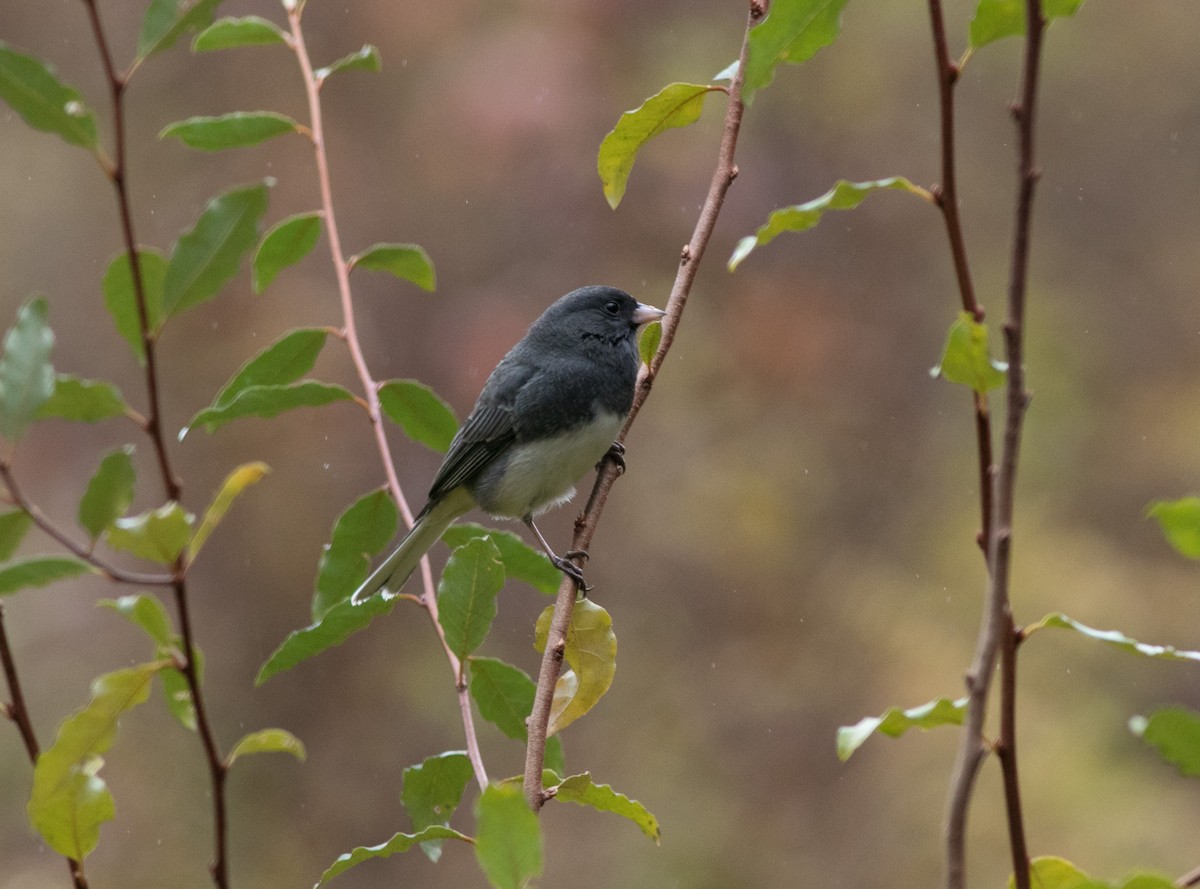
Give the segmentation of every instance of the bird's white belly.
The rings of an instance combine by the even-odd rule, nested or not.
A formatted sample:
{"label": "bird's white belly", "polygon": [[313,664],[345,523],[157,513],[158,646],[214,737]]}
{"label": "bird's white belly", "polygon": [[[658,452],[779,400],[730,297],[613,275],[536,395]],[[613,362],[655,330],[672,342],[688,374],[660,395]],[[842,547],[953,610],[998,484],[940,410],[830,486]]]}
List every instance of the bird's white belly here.
{"label": "bird's white belly", "polygon": [[498,517],[521,518],[527,515],[537,515],[574,497],[574,484],[602,458],[612,444],[622,424],[623,418],[615,414],[602,414],[592,423],[557,437],[522,444],[514,448],[507,460],[502,477],[490,493],[484,509]]}

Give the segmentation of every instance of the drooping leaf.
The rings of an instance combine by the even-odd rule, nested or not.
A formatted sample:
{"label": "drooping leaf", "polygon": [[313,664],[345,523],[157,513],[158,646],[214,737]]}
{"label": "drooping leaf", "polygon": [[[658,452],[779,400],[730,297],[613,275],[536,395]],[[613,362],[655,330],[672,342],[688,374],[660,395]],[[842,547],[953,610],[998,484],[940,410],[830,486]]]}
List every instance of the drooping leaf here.
{"label": "drooping leaf", "polygon": [[213,402],[213,407],[223,407],[232,402],[244,390],[257,386],[275,386],[293,383],[312,370],[328,336],[329,330],[320,328],[300,328],[288,332],[257,355],[246,362],[220,391]]}
{"label": "drooping leaf", "polygon": [[37,419],[58,419],[91,423],[126,414],[128,408],[116,386],[109,382],[84,379],[73,375],[59,374],[55,380],[54,390],[49,400],[42,404],[37,415]]}
{"label": "drooping leaf", "polygon": [[1181,554],[1190,559],[1200,559],[1200,497],[1193,496],[1171,501],[1156,501],[1149,507],[1148,516],[1156,519],[1164,535],[1172,546]]}
{"label": "drooping leaf", "polygon": [[188,547],[188,561],[194,561],[208,537],[223,518],[232,504],[233,500],[248,486],[255,484],[270,472],[270,468],[263,462],[251,462],[238,467],[227,476],[205,513],[203,518]]}
{"label": "drooping leaf", "polygon": [[232,420],[250,417],[270,418],[287,411],[303,407],[316,407],[342,401],[354,401],[354,395],[342,386],[311,381],[285,385],[255,385],[244,388],[225,404],[204,409],[194,416],[185,430],[199,426],[211,433]]}
{"label": "drooping leaf", "polygon": [[[609,689],[615,675],[617,644],[610,616],[606,610],[589,599],[581,599],[574,602],[571,623],[567,633],[564,655],[570,669],[564,671],[556,684],[547,733],[552,736],[589,711]],[[540,652],[544,652],[554,608],[549,605],[541,614],[535,627],[535,647]]]}
{"label": "drooping leaf", "polygon": [[470,692],[483,718],[495,725],[508,737],[524,741],[527,736],[526,720],[531,713],[536,691],[536,684],[523,670],[498,659],[483,657],[471,657],[470,662]]}
{"label": "drooping leaf", "polygon": [[309,626],[291,633],[264,664],[255,680],[255,685],[261,685],[277,673],[287,670],[331,647],[342,644],[351,635],[365,628],[378,616],[390,613],[398,599],[376,594],[357,604],[345,600],[329,609],[320,619]]}
{"label": "drooping leaf", "polygon": [[0,596],[8,595],[29,587],[40,587],[95,571],[89,564],[73,556],[34,556],[10,561],[0,566]]}
{"label": "drooping leaf", "polygon": [[262,183],[225,192],[210,201],[194,226],[180,236],[172,251],[163,282],[162,309],[165,319],[212,299],[237,272],[243,256],[255,246],[258,240],[258,222],[266,211],[268,184]]}
{"label": "drooping leaf", "polygon": [[381,243],[373,246],[367,250],[350,258],[347,263],[351,269],[359,267],[370,270],[388,272],[399,278],[407,280],[428,291],[435,290],[435,272],[431,259],[423,248],[414,244],[391,244]]}
{"label": "drooping leaf", "polygon": [[30,822],[50,847],[60,854],[82,861],[98,845],[100,825],[114,816],[114,803],[105,783],[97,774],[103,763],[102,755],[114,744],[119,717],[147,700],[152,677],[162,667],[162,663],[150,663],[102,675],[93,682],[90,702],[62,723],[52,746],[39,756],[34,771],[33,789],[27,808]]}
{"label": "drooping leaf", "polygon": [[260,17],[251,15],[242,17],[225,17],[218,20],[198,34],[191,45],[194,52],[202,52],[257,45],[285,44],[285,38],[281,29],[272,22]]}
{"label": "drooping leaf", "polygon": [[254,112],[233,112],[218,116],[198,116],[170,124],[159,133],[159,138],[176,138],[186,146],[197,150],[212,151],[253,146],[278,136],[302,131],[300,125],[290,117],[276,112],[258,111]]}
{"label": "drooping leaf", "polygon": [[[116,329],[129,344],[134,355],[141,364],[145,362],[144,346],[135,288],[127,253],[120,253],[110,263],[101,283],[106,307],[113,318]],[[157,250],[143,248],[138,251],[138,267],[141,275],[146,303],[148,330],[156,332],[162,323],[163,284],[168,265],[165,257]]]}
{"label": "drooping leaf", "polygon": [[379,392],[381,407],[388,418],[401,427],[408,437],[440,453],[446,453],[458,428],[458,422],[452,410],[431,388],[415,380],[391,380],[381,386]]}
{"label": "drooping leaf", "polygon": [[967,698],[953,700],[941,698],[926,704],[905,710],[896,707],[890,708],[881,716],[864,718],[854,725],[839,728],[837,734],[837,754],[840,761],[845,761],[873,734],[878,732],[894,738],[899,737],[911,728],[929,729],[945,725],[962,725],[967,703]]}
{"label": "drooping leaf", "polygon": [[1098,630],[1087,626],[1061,613],[1050,613],[1036,623],[1025,628],[1026,636],[1045,628],[1071,629],[1086,637],[1109,644],[1127,653],[1145,657],[1168,660],[1183,660],[1200,662],[1200,651],[1177,649],[1173,647],[1139,642],[1115,630],[1109,631]]}
{"label": "drooping leaf", "polygon": [[485,788],[476,804],[477,828],[475,851],[477,860],[492,886],[498,889],[523,889],[534,878],[541,874],[543,866],[543,841],[537,816],[528,807],[520,787],[512,784],[499,784]]}
{"label": "drooping leaf", "polygon": [[24,304],[18,312],[17,321],[5,336],[0,364],[0,435],[12,442],[17,441],[36,418],[41,407],[53,395],[55,376],[50,357],[55,336],[47,324],[48,305],[44,297],[36,297]]}
{"label": "drooping leaf", "polygon": [[0,514],[0,562],[6,561],[13,556],[32,524],[32,517],[23,510],[17,509]]}
{"label": "drooping leaf", "polygon": [[[401,800],[413,823],[414,832],[419,833],[429,826],[448,826],[449,820],[460,803],[467,784],[472,777],[473,769],[466,752],[449,751],[426,759],[419,764],[404,769]],[[430,860],[435,862],[440,859],[443,842],[439,839],[421,842],[422,850]]]}
{"label": "drooping leaf", "polygon": [[650,140],[668,129],[687,126],[699,119],[707,93],[720,89],[709,84],[672,83],[637,108],[622,114],[613,130],[606,135],[598,152],[597,167],[606,199],[612,208],[616,209],[624,194],[629,176],[639,151]]}
{"label": "drooping leaf", "polygon": [[335,877],[355,866],[373,858],[387,858],[394,854],[406,852],[417,844],[446,839],[455,839],[471,843],[472,839],[464,834],[444,826],[433,825],[415,834],[398,833],[384,843],[370,847],[357,847],[353,850],[340,856],[321,876],[313,889],[319,889]]}
{"label": "drooping leaf", "polygon": [[462,660],[472,653],[484,640],[497,613],[496,597],[504,583],[504,570],[497,547],[489,538],[479,537],[471,540],[453,552],[438,584],[439,621],[444,631],[447,646]]}
{"label": "drooping leaf", "polygon": [[1130,720],[1130,727],[1133,732],[1155,748],[1163,759],[1176,766],[1183,775],[1191,777],[1200,777],[1200,713],[1181,707],[1170,707],[1157,710],[1148,717],[1137,716]]}
{"label": "drooping leaf", "polygon": [[203,29],[212,23],[216,9],[222,0],[153,0],[144,16],[137,44],[135,67],[152,55],[171,47],[184,32]]}
{"label": "drooping leaf", "polygon": [[1004,384],[1007,365],[992,359],[989,351],[987,326],[974,320],[971,313],[962,311],[949,329],[941,360],[930,372],[933,377],[941,377],[950,382],[965,385],[982,395]]}
{"label": "drooping leaf", "polygon": [[[969,50],[974,51],[988,44],[1006,37],[1024,35],[1026,30],[1026,8],[1023,0],[979,0],[969,28]],[[1082,4],[1083,0],[1043,0],[1042,13],[1047,22],[1059,17],[1072,17]]]}
{"label": "drooping leaf", "polygon": [[335,522],[329,544],[321,555],[312,605],[313,620],[317,621],[333,606],[349,599],[368,576],[370,568],[370,558],[383,550],[395,536],[400,514],[387,491],[377,490],[361,497],[341,514]]}
{"label": "drooping leaf", "polygon": [[642,363],[649,366],[658,350],[662,335],[662,321],[654,321],[646,325],[639,338],[639,353]]}
{"label": "drooping leaf", "polygon": [[561,781],[551,772],[545,772],[543,778],[543,783],[556,800],[587,806],[598,811],[614,813],[631,821],[649,838],[661,845],[661,830],[657,819],[641,803],[615,791],[610,785],[594,783],[587,772],[569,777]]}
{"label": "drooping leaf", "polygon": [[0,41],[0,98],[11,107],[33,128],[58,135],[68,143],[99,153],[99,142],[94,116],[78,91],[60,81],[49,66],[34,56],[21,53],[5,41]]}
{"label": "drooping leaf", "polygon": [[341,71],[359,69],[378,73],[381,69],[381,59],[378,49],[370,44],[366,44],[358,50],[345,56],[328,66],[317,69],[314,73],[314,78],[319,84],[333,74]]}
{"label": "drooping leaf", "polygon": [[241,738],[235,745],[227,758],[227,765],[231,766],[241,756],[263,753],[288,753],[303,762],[307,756],[303,743],[288,731],[277,728],[268,728],[253,732]]}
{"label": "drooping leaf", "polygon": [[115,600],[102,600],[96,604],[116,613],[143,630],[150,639],[158,648],[169,648],[175,644],[176,635],[171,621],[163,604],[157,597],[145,594],[136,594],[121,597]]}
{"label": "drooping leaf", "polygon": [[860,205],[871,193],[882,190],[903,190],[918,196],[925,200],[932,200],[931,193],[902,177],[891,177],[877,180],[856,182],[841,179],[826,193],[805,203],[777,209],[770,214],[766,223],[757,230],[756,234],[743,237],[737,245],[728,262],[728,267],[731,272],[757,247],[766,245],[779,235],[786,232],[803,232],[816,227],[828,210],[851,210]]}
{"label": "drooping leaf", "polygon": [[495,544],[504,567],[506,577],[523,581],[546,595],[555,595],[563,575],[541,551],[528,546],[520,537],[511,532],[482,526],[476,523],[458,522],[447,529],[442,538],[452,549],[461,546],[474,537],[487,537]]}
{"label": "drooping leaf", "polygon": [[125,513],[133,501],[136,474],[132,463],[133,445],[128,445],[110,452],[102,459],[96,472],[92,477],[79,504],[78,513],[79,524],[88,532],[93,540],[98,539],[114,521]]}
{"label": "drooping leaf", "polygon": [[166,565],[171,565],[183,550],[191,536],[194,517],[173,500],[158,508],[134,516],[118,519],[109,526],[105,534],[105,540],[112,548],[128,552],[136,557]]}
{"label": "drooping leaf", "polygon": [[771,3],[768,16],[750,30],[747,62],[743,90],[743,99],[748,106],[752,103],[757,92],[770,84],[774,79],[776,67],[782,63],[800,64],[809,60],[815,53],[835,40],[840,30],[840,19],[846,0],[777,0]]}
{"label": "drooping leaf", "polygon": [[255,293],[260,294],[272,283],[282,269],[299,262],[314,248],[321,231],[321,212],[309,212],[288,217],[270,229],[264,236],[252,260],[252,285]]}

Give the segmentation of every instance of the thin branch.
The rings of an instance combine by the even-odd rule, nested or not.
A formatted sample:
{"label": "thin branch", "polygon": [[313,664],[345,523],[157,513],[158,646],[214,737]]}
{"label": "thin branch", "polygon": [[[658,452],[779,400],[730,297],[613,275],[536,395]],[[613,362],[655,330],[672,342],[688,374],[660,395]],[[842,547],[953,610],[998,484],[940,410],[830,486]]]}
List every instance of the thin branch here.
{"label": "thin branch", "polygon": [[1006,603],[1005,618],[1000,647],[1000,735],[995,747],[1002,773],[1013,870],[1016,889],[1029,889],[1030,865],[1022,812],[1017,755],[1016,720],[1017,651],[1023,637],[1013,621],[1011,610]]}
{"label": "thin branch", "polygon": [[[146,290],[138,253],[126,175],[126,144],[123,97],[128,78],[117,73],[95,0],[84,0],[111,94],[115,152],[109,175],[116,197],[126,253],[130,264],[145,360],[145,375],[148,404],[144,427],[153,444],[167,499],[178,502],[181,498],[182,487],[172,468],[162,426],[155,335],[150,327]],[[205,751],[210,781],[214,828],[214,858],[209,867],[216,889],[229,889],[225,787],[227,764],[222,756],[209,720],[195,655],[196,648],[187,598],[185,557],[181,554],[175,564],[171,583],[177,608],[183,652],[181,671],[186,678],[196,717],[197,730]]]}
{"label": "thin branch", "polygon": [[[969,699],[963,734],[951,786],[946,833],[946,889],[962,889],[965,885],[965,844],[967,815],[973,786],[986,751],[981,741],[981,731],[999,646],[1004,633],[1013,634],[1009,597],[1012,528],[1016,477],[1023,421],[1030,397],[1024,385],[1024,327],[1033,196],[1038,174],[1034,159],[1035,110],[1044,22],[1040,0],[1026,0],[1026,37],[1019,102],[1013,106],[1019,138],[1018,189],[1008,295],[1008,316],[1004,325],[1007,362],[1007,406],[1001,463],[994,476],[993,515],[988,543],[989,569],[983,618],[974,659],[966,678]],[[1029,873],[1018,800],[1008,799],[1014,860],[1020,850],[1023,861],[1015,863],[1014,872],[1017,889],[1028,889]],[[1010,747],[1004,780],[1016,781],[1015,747]],[[1015,682],[1013,675],[1003,681]]]}
{"label": "thin branch", "polygon": [[[302,74],[309,112],[310,137],[313,145],[324,221],[341,304],[344,328],[341,337],[346,343],[365,396],[365,404],[386,478],[388,491],[398,507],[407,527],[413,527],[414,516],[401,487],[391,454],[378,393],[379,384],[370,373],[358,335],[349,276],[349,268],[341,243],[334,207],[319,92],[322,82],[316,78],[307,49],[301,25],[303,4],[286,4],[290,30],[287,43],[295,54]],[[468,754],[480,789],[487,787],[488,780],[475,732],[469,695],[462,663],[449,647],[438,618],[438,609],[432,571],[428,558],[423,557],[420,564],[424,592],[418,601],[430,618],[450,665],[461,712]]]}
{"label": "thin branch", "polygon": [[1200,865],[1187,873],[1181,876],[1175,881],[1175,885],[1181,889],[1187,889],[1195,886],[1200,885]]}
{"label": "thin branch", "polygon": [[[673,342],[701,259],[709,242],[728,189],[738,174],[734,155],[744,109],[742,90],[750,29],[765,15],[765,4],[759,0],[752,0],[737,71],[729,88],[725,122],[716,165],[707,195],[689,243],[683,247],[677,273],[662,321],[662,336],[658,350],[649,365],[641,368],[631,410],[618,438],[622,443],[648,395]],[[528,735],[524,781],[526,799],[533,810],[538,811],[546,800],[542,779],[548,725],[554,690],[561,668],[566,639],[576,594],[575,581],[565,576],[557,596],[541,664],[532,712],[527,721]],[[604,460],[583,514],[576,521],[571,550],[585,551],[589,546],[612,486],[621,471],[617,461]]]}
{"label": "thin branch", "polygon": [[[35,764],[40,753],[39,744],[25,702],[14,659],[7,635],[3,604],[0,602],[0,661],[9,691],[10,702],[2,706],[0,710],[16,724],[31,762]],[[66,859],[75,889],[88,889],[88,885],[84,872],[82,862],[68,856]]]}

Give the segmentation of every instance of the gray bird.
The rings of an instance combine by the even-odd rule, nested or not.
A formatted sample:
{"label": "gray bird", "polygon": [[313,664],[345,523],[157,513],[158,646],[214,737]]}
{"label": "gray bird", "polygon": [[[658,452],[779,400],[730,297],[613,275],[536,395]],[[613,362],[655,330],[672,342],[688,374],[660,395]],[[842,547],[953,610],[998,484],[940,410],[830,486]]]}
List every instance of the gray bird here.
{"label": "gray bird", "polygon": [[491,373],[471,413],[454,438],[411,531],[351,597],[357,603],[381,590],[394,594],[400,590],[428,550],[454,521],[476,506],[496,518],[519,519],[530,528],[553,564],[584,587],[581,569],[554,552],[534,523],[534,517],[571,499],[577,481],[609,451],[631,407],[639,363],[636,338],[638,326],[664,316],[664,311],[640,303],[626,292],[607,286],[586,286],[567,294],[548,307]]}

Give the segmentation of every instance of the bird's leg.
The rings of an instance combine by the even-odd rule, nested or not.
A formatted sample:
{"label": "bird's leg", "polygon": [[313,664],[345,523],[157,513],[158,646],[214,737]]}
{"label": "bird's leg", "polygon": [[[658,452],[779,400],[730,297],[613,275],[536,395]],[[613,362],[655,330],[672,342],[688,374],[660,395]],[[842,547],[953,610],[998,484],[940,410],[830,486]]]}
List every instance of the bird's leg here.
{"label": "bird's leg", "polygon": [[616,465],[619,474],[623,474],[626,469],[626,465],[624,457],[626,450],[623,444],[615,440],[596,466],[597,470],[601,469],[606,460],[610,461]]}
{"label": "bird's leg", "polygon": [[[526,516],[521,520],[533,532],[547,556],[555,567],[571,578],[575,583],[578,589],[586,594],[592,587],[585,583],[582,571],[579,567],[567,559],[557,555],[550,546],[534,522],[531,516]],[[572,551],[567,554],[570,558],[579,555],[577,551]]]}

